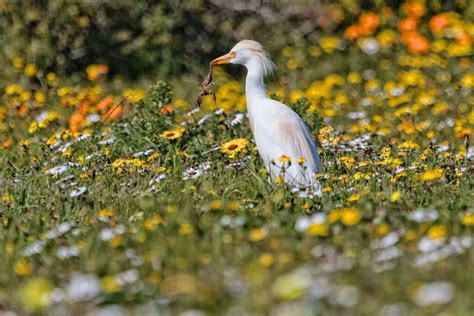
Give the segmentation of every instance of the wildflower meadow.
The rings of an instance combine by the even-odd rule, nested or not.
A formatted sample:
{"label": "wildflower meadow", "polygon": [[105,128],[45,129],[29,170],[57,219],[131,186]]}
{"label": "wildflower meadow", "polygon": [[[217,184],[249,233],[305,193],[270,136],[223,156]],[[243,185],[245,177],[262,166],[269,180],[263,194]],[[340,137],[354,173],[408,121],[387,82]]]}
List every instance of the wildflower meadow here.
{"label": "wildflower meadow", "polygon": [[[474,308],[474,58],[474,5],[472,1],[281,1],[179,2],[121,1],[99,4],[77,1],[0,1],[0,62],[0,311],[0,315],[292,315],[472,315]],[[267,48],[279,70],[266,81],[269,96],[290,106],[306,123],[317,144],[324,171],[315,175],[322,185],[319,192],[289,187],[280,176],[272,181],[259,155],[246,114],[245,69],[234,65],[214,67],[213,87],[217,97],[205,96],[200,108],[195,101],[210,61],[228,51],[240,38],[256,39]],[[279,162],[286,164],[305,164],[283,155]]]}

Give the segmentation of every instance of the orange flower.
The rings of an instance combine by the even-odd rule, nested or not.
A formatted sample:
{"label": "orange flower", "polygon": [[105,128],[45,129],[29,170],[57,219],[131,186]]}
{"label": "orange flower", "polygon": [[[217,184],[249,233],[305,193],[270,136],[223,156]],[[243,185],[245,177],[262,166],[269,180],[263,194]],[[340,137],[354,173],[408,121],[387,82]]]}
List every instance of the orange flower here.
{"label": "orange flower", "polygon": [[104,64],[91,64],[93,65],[89,65],[86,69],[86,72],[89,80],[92,81],[98,80],[99,78],[108,73],[109,69],[108,65]]}
{"label": "orange flower", "polygon": [[442,32],[449,24],[449,21],[446,15],[444,14],[439,14],[432,17],[429,22],[429,26],[431,30],[432,31],[436,33]]}
{"label": "orange flower", "polygon": [[87,101],[82,101],[79,106],[78,106],[76,111],[83,113],[84,115],[88,113],[90,107],[90,103]]}
{"label": "orange flower", "polygon": [[14,107],[14,114],[20,117],[24,117],[27,113],[29,108],[27,104],[22,104]]}
{"label": "orange flower", "polygon": [[465,127],[460,129],[455,132],[456,137],[461,138],[463,138],[472,134],[473,130],[473,129],[469,127]]}
{"label": "orange flower", "polygon": [[360,28],[362,31],[363,35],[368,35],[372,34],[376,30],[380,23],[379,17],[374,13],[372,12],[366,12],[368,13],[363,13],[359,18],[359,22]]}
{"label": "orange flower", "polygon": [[111,96],[107,96],[104,98],[96,105],[97,109],[103,112],[107,110],[112,104],[113,103],[113,99]]}
{"label": "orange flower", "polygon": [[400,32],[403,33],[413,31],[415,31],[417,27],[418,21],[416,18],[411,17],[400,20],[397,24],[397,27]]}
{"label": "orange flower", "polygon": [[172,104],[169,104],[165,105],[161,110],[160,108],[160,113],[164,114],[167,113],[169,114],[173,112],[174,110]]}
{"label": "orange flower", "polygon": [[415,31],[411,31],[413,32],[407,32],[403,35],[403,39],[407,46],[409,51],[416,54],[425,53],[429,50],[429,40],[421,34]]}
{"label": "orange flower", "polygon": [[408,16],[412,16],[413,17],[418,18],[424,15],[425,13],[425,8],[424,4],[418,1],[407,1],[403,6],[403,10]]}
{"label": "orange flower", "polygon": [[121,116],[124,111],[124,110],[123,106],[118,105],[110,109],[105,115],[104,113],[103,119],[106,120],[111,121],[117,119]]}
{"label": "orange flower", "polygon": [[470,45],[472,41],[471,38],[467,32],[461,32],[461,33],[457,35],[456,40],[457,43],[464,46],[468,46]]}
{"label": "orange flower", "polygon": [[1,143],[1,147],[5,149],[9,148],[10,147],[13,145],[13,140],[9,139],[6,140]]}
{"label": "orange flower", "polygon": [[346,29],[344,34],[347,39],[349,40],[353,40],[357,39],[361,34],[361,31],[359,25],[352,25],[347,28]]}
{"label": "orange flower", "polygon": [[69,119],[69,127],[72,132],[77,132],[80,128],[82,124],[85,120],[85,114],[79,111],[74,111]]}

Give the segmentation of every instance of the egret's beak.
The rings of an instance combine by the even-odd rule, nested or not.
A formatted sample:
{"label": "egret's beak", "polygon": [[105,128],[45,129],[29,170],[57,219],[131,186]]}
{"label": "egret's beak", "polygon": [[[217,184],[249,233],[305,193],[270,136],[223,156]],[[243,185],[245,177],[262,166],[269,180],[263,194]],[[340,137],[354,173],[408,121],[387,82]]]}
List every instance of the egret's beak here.
{"label": "egret's beak", "polygon": [[235,57],[235,53],[234,52],[230,52],[230,53],[223,55],[211,61],[211,65],[214,66],[214,65],[227,64],[229,63],[231,59]]}

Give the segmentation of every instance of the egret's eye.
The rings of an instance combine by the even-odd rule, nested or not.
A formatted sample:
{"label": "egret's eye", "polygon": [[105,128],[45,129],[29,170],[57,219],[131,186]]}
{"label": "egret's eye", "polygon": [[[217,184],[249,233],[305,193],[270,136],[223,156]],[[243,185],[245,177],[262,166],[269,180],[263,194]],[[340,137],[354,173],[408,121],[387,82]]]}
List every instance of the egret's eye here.
{"label": "egret's eye", "polygon": [[233,58],[237,57],[236,56],[236,52],[232,51],[228,54]]}

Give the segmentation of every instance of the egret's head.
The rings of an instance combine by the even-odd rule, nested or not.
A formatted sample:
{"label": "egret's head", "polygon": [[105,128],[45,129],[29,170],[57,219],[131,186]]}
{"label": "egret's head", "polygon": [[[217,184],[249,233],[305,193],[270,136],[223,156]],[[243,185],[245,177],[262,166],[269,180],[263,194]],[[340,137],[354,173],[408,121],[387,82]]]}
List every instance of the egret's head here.
{"label": "egret's head", "polygon": [[256,63],[262,66],[265,75],[271,75],[276,68],[276,65],[272,61],[268,53],[261,44],[255,41],[251,40],[242,40],[233,47],[230,52],[213,60],[210,65],[229,64],[227,63],[244,65],[248,68],[252,63]]}

